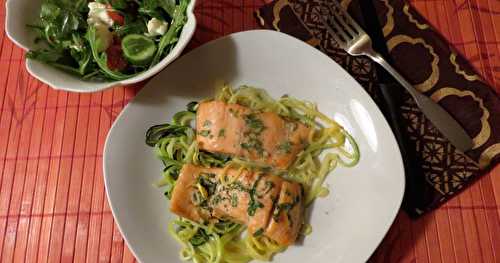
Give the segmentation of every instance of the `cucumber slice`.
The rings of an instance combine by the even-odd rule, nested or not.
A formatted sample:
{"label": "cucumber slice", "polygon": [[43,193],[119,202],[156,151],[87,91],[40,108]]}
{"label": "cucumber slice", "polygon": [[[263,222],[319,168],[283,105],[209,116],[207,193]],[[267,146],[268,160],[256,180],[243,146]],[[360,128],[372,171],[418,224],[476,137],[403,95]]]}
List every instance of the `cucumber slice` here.
{"label": "cucumber slice", "polygon": [[151,39],[143,35],[137,34],[129,34],[123,38],[121,43],[123,52],[125,57],[131,64],[136,65],[147,65],[152,59],[155,54],[157,48],[155,42]]}

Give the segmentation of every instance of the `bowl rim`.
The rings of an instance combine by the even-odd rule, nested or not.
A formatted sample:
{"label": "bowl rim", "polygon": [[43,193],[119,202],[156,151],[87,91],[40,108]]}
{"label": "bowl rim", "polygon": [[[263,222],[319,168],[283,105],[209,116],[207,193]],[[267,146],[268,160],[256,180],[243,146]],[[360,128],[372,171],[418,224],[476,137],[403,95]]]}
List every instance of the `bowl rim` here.
{"label": "bowl rim", "polygon": [[[197,26],[197,22],[194,10],[197,0],[190,0],[186,10],[187,20],[183,27],[178,40],[172,51],[168,54],[154,66],[136,76],[124,80],[104,82],[93,82],[82,80],[80,81],[94,84],[91,87],[79,88],[59,86],[54,85],[51,79],[37,74],[32,70],[31,65],[36,61],[26,58],[25,59],[25,67],[29,74],[38,80],[56,90],[61,90],[82,93],[89,93],[103,91],[117,86],[134,84],[150,78],[157,74],[180,56],[185,48],[189,43],[194,34]],[[18,0],[7,0],[5,3],[6,16],[4,29],[8,38],[17,46],[27,52],[30,50],[27,46],[21,43],[13,34],[10,29],[13,20],[12,13],[12,4]],[[62,74],[70,75],[71,74],[61,71]]]}

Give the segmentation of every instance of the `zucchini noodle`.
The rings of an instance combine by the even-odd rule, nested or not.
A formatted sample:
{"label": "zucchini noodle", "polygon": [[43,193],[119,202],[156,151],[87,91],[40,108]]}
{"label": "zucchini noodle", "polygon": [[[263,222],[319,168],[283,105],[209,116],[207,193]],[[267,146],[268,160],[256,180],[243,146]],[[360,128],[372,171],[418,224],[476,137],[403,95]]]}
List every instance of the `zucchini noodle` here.
{"label": "zucchini noodle", "polygon": [[[323,184],[328,174],[338,166],[351,167],[358,163],[360,156],[358,147],[352,136],[337,122],[320,112],[314,103],[284,96],[277,100],[269,96],[265,90],[244,86],[234,89],[226,85],[216,95],[214,99],[229,103],[239,104],[261,112],[273,112],[286,119],[298,121],[312,128],[307,140],[307,146],[298,155],[287,171],[273,169],[269,166],[251,162],[239,158],[206,152],[199,149],[195,138],[196,133],[190,123],[196,118],[197,102],[189,103],[186,111],[179,112],[174,115],[171,123],[153,126],[146,132],[146,143],[155,148],[156,154],[165,166],[161,179],[156,185],[165,188],[165,195],[169,200],[182,166],[187,163],[209,167],[224,167],[224,171],[219,177],[221,184],[229,184],[234,181],[246,170],[260,170],[278,175],[301,184],[304,189],[306,207],[316,198],[328,195],[329,191]],[[208,262],[235,263],[244,263],[254,260],[270,261],[273,255],[286,249],[265,236],[255,237],[245,231],[245,226],[229,221],[216,220],[200,224],[181,217],[168,223],[168,231],[182,246],[180,259],[197,263]],[[228,178],[225,174],[229,168],[239,169],[235,177]],[[312,232],[312,227],[305,223],[301,232],[304,236]],[[204,189],[198,185],[202,194]]]}
{"label": "zucchini noodle", "polygon": [[168,231],[183,247],[180,252],[180,258],[183,260],[192,260],[197,263],[208,262],[232,262],[237,263],[249,262],[252,258],[245,254],[246,249],[246,245],[240,238],[244,228],[240,224],[223,222],[224,223],[202,225],[183,218],[179,218],[169,223]]}

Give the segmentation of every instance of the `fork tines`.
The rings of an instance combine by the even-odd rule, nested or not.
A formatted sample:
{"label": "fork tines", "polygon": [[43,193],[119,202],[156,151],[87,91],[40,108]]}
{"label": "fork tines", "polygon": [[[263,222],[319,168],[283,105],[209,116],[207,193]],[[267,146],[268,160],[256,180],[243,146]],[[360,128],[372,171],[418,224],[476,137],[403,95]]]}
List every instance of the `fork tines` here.
{"label": "fork tines", "polygon": [[336,0],[333,0],[321,8],[320,19],[325,27],[329,31],[341,48],[345,48],[346,45],[364,33],[362,29],[358,24]]}

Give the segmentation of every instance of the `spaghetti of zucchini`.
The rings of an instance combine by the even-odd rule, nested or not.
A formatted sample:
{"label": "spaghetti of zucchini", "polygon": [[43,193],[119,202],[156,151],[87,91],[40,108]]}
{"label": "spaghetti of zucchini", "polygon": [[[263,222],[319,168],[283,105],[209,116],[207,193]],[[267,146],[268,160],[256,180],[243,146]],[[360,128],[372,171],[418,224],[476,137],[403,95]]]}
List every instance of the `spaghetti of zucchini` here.
{"label": "spaghetti of zucchini", "polygon": [[[254,170],[264,169],[301,184],[304,189],[306,206],[316,198],[328,195],[328,189],[323,185],[327,175],[339,165],[349,167],[356,165],[360,157],[359,150],[353,137],[338,123],[319,111],[316,104],[287,96],[283,96],[277,100],[270,97],[265,90],[244,86],[234,89],[226,85],[216,95],[214,99],[233,104],[239,104],[260,112],[273,112],[284,118],[299,121],[312,128],[308,137],[307,146],[299,154],[287,171],[274,170],[270,167],[240,159],[199,150],[196,140],[196,133],[190,124],[196,117],[197,103],[193,102],[187,105],[187,110],[176,113],[171,123],[153,126],[146,132],[146,143],[155,148],[156,154],[164,164],[163,175],[157,186],[165,188],[165,196],[170,199],[182,166],[187,163],[209,167],[233,167]],[[181,260],[197,262],[216,262],[239,263],[254,260],[270,261],[273,255],[286,249],[264,236],[255,236],[245,232],[245,226],[233,222],[217,220],[200,224],[181,217],[168,223],[168,231],[183,247],[180,253]],[[311,233],[311,225],[304,224],[302,234]]]}

